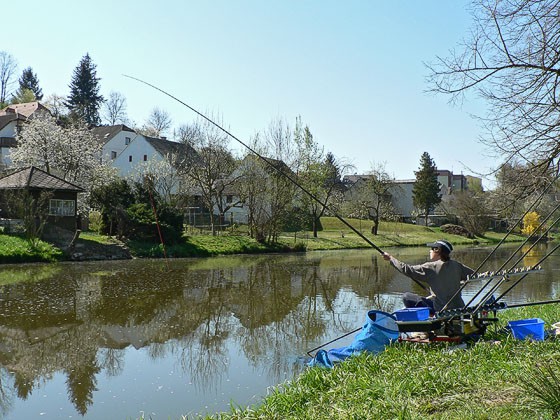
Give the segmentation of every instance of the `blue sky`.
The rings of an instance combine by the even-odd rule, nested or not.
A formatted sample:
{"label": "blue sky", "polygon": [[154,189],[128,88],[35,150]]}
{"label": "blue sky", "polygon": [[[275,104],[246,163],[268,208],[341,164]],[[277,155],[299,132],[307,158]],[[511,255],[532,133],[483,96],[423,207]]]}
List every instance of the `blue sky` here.
{"label": "blue sky", "polygon": [[[312,0],[226,0],[204,1],[177,0],[161,1],[100,0],[92,2],[30,0],[25,3],[26,15],[12,14],[13,19],[3,19],[3,34],[0,49],[9,52],[18,62],[20,72],[29,65],[37,75],[45,95],[56,94],[66,97],[73,70],[87,52],[96,65],[102,93],[107,98],[110,91],[118,91],[126,97],[129,117],[140,125],[156,106],[167,111],[176,126],[193,121],[196,117],[192,112],[159,92],[123,76],[128,74],[154,84],[209,116],[219,114],[224,125],[241,140],[248,142],[256,132],[265,130],[274,119],[282,118],[292,125],[298,115],[309,127],[316,141],[338,157],[354,164],[358,173],[364,173],[375,165],[384,164],[387,171],[398,179],[413,179],[424,151],[429,153],[439,168],[466,174],[485,172],[496,165],[479,142],[482,131],[470,113],[484,113],[484,105],[473,97],[460,108],[448,105],[448,98],[425,93],[427,70],[423,63],[445,55],[468,34],[471,23],[467,0],[349,1]],[[491,186],[491,180],[484,180],[485,187]]]}

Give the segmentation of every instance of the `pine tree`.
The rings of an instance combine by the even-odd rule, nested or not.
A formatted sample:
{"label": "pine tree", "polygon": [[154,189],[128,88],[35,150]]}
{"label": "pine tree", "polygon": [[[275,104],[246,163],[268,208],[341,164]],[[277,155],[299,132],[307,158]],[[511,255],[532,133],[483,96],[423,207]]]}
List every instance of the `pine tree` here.
{"label": "pine tree", "polygon": [[99,109],[104,100],[103,96],[99,95],[99,78],[96,77],[96,66],[92,61],[88,53],[81,60],[79,64],[74,71],[70,86],[70,93],[65,104],[70,112],[70,117],[74,119],[80,119],[90,126],[99,125],[100,121],[99,113]]}
{"label": "pine tree", "polygon": [[441,196],[440,192],[441,186],[437,179],[437,169],[435,163],[427,152],[424,152],[421,157],[419,170],[415,172],[416,180],[412,190],[413,196],[413,204],[424,213],[426,227],[428,223],[428,215],[441,201]]}
{"label": "pine tree", "polygon": [[43,97],[42,89],[39,86],[39,81],[37,77],[33,72],[30,66],[23,71],[21,76],[19,80],[19,88],[15,95],[16,98],[22,98],[26,96],[25,93],[26,90],[33,92],[36,100],[40,101]]}

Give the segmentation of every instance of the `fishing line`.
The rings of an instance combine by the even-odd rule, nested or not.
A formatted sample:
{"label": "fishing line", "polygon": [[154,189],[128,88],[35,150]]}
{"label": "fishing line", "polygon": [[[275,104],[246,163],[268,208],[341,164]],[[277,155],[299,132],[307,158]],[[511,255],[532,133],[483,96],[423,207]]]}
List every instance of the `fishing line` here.
{"label": "fishing line", "polygon": [[151,205],[155,220],[159,237],[163,252],[164,259],[166,262],[167,268],[169,272],[169,263],[167,258],[165,245],[162,234],[157,214],[156,208],[155,206],[150,184],[148,184],[148,191]]}

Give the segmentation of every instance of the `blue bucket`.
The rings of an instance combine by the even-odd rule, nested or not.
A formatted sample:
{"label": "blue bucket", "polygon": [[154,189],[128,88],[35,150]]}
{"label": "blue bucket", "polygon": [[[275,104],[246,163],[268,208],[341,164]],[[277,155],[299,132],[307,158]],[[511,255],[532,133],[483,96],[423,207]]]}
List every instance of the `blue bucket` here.
{"label": "blue bucket", "polygon": [[398,310],[394,312],[395,318],[396,316],[397,321],[421,321],[429,319],[429,307],[417,307],[415,308],[407,308]]}
{"label": "blue bucket", "polygon": [[513,334],[514,338],[521,340],[528,338],[538,341],[544,340],[544,321],[539,318],[533,318],[529,319],[525,319],[513,321],[508,321],[508,326],[511,330]]}

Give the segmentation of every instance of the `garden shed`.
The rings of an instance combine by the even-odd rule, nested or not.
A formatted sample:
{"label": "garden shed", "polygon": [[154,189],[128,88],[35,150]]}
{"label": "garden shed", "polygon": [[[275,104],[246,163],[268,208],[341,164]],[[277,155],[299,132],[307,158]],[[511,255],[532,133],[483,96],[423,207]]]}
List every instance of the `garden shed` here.
{"label": "garden shed", "polygon": [[[0,179],[0,216],[4,219],[21,219],[32,212],[35,218],[46,216],[45,233],[52,228],[61,228],[65,230],[74,232],[77,228],[77,194],[84,191],[84,189],[63,179],[48,173],[36,167],[32,166],[17,170],[5,176]],[[35,206],[41,202],[41,209],[25,207],[27,202]]]}

